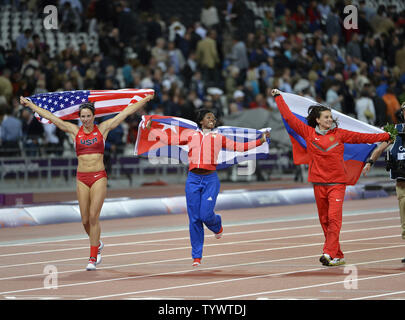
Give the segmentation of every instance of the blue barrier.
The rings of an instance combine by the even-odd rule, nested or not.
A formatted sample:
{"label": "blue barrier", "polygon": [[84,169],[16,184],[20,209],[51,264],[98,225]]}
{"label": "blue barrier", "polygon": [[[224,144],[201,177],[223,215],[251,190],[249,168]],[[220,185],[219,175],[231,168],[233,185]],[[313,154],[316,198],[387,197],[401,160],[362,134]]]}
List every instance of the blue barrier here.
{"label": "blue barrier", "polygon": [[[245,208],[251,208],[309,203],[314,203],[313,188],[294,188],[296,189],[266,190],[258,190],[254,191],[240,190],[226,191],[219,194],[216,206],[216,210],[227,210]],[[36,225],[51,224],[69,222],[81,222],[79,207],[77,201],[72,201],[58,204],[44,205],[11,207],[0,209],[0,227],[15,227],[27,225]],[[171,214],[185,214],[187,213],[185,196],[176,196],[178,197],[136,199],[126,198],[106,199],[100,215],[100,220],[138,217],[145,216]],[[384,189],[376,190],[366,190],[365,185],[347,186],[345,200],[370,198],[379,197],[385,197],[389,195]]]}

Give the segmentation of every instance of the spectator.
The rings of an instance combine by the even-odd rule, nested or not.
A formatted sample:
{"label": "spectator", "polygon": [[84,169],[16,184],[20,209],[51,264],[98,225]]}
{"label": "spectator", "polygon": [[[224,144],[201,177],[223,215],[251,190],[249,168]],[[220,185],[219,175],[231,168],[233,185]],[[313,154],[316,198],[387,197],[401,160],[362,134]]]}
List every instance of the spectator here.
{"label": "spectator", "polygon": [[188,58],[182,71],[182,75],[185,83],[185,85],[189,90],[190,86],[191,80],[193,76],[196,72],[199,72],[197,65],[196,56],[194,52],[191,52]]}
{"label": "spectator", "polygon": [[146,23],[146,38],[149,44],[150,43],[156,43],[157,39],[163,36],[163,30],[162,25],[158,22],[158,18],[156,14],[149,13],[147,14]]}
{"label": "spectator", "polygon": [[20,53],[24,50],[26,50],[30,41],[32,41],[32,31],[30,28],[26,28],[23,33],[18,36],[16,40],[16,48],[19,53]]}
{"label": "spectator", "polygon": [[279,87],[282,91],[290,93],[294,93],[293,92],[291,84],[292,83],[291,78],[291,72],[290,68],[284,68],[282,75],[280,79]]}
{"label": "spectator", "polygon": [[233,94],[233,102],[235,103],[236,111],[243,111],[245,108],[245,100],[244,102],[245,94],[240,90],[236,90]]}
{"label": "spectator", "polygon": [[242,40],[237,34],[233,38],[233,45],[230,53],[227,58],[229,59],[232,65],[238,68],[239,72],[238,84],[243,84],[246,78],[246,73],[249,66],[249,62],[247,54],[247,49],[245,44]]}
{"label": "spectator", "polygon": [[33,157],[40,155],[40,150],[43,139],[44,130],[43,125],[39,122],[37,120],[29,109],[23,108],[21,114],[22,127],[23,139],[23,144],[26,156]]}
{"label": "spectator", "polygon": [[329,13],[326,19],[325,23],[326,33],[329,39],[333,36],[336,35],[338,36],[339,42],[343,40],[342,37],[342,30],[340,18],[338,12],[338,8],[334,7]]}
{"label": "spectator", "polygon": [[250,109],[260,108],[267,109],[265,110],[269,109],[269,106],[268,106],[265,98],[263,94],[260,93],[256,95],[255,100],[250,103],[249,106]]}
{"label": "spectator", "polygon": [[320,27],[321,17],[317,8],[317,1],[311,1],[308,8],[307,9],[307,14],[309,18],[309,31],[313,32],[317,31]]}
{"label": "spectator", "polygon": [[202,104],[202,100],[198,99],[197,95],[195,91],[190,91],[185,102],[181,107],[180,112],[180,117],[187,119],[191,121],[194,121],[196,115],[196,111]]}
{"label": "spectator", "polygon": [[204,99],[205,91],[206,86],[204,81],[202,79],[201,72],[198,71],[193,75],[190,87],[190,91],[195,91],[197,94],[198,98],[202,100]]}
{"label": "spectator", "polygon": [[181,51],[175,47],[175,43],[173,42],[169,42],[168,45],[167,56],[168,54],[168,66],[172,66],[174,68],[174,72],[178,75],[183,69],[185,65],[185,60],[183,55]]}
{"label": "spectator", "polygon": [[20,120],[13,116],[12,108],[5,104],[0,104],[0,115],[3,118],[1,123],[0,130],[0,135],[2,143],[0,156],[13,157],[21,155],[20,145],[19,144],[21,140],[22,136],[22,125]]}
{"label": "spectator", "polygon": [[199,41],[197,47],[196,55],[197,61],[201,69],[202,74],[202,78],[206,85],[211,86],[211,85],[215,86],[219,81],[219,77],[217,68],[220,61],[217,49],[217,44],[216,40],[217,34],[215,30],[211,29],[208,32],[207,37]]}
{"label": "spectator", "polygon": [[9,69],[4,69],[3,74],[4,75],[0,75],[0,96],[6,97],[5,98],[7,102],[10,102],[13,94],[13,88],[12,84],[10,80],[11,72]]}
{"label": "spectator", "polygon": [[346,59],[344,67],[345,77],[348,78],[353,74],[357,72],[359,68],[359,67],[355,62],[352,56],[348,55],[346,55]]}
{"label": "spectator", "polygon": [[[107,138],[105,142],[105,146],[104,161],[107,173],[107,174],[111,174],[112,170],[112,165],[116,160],[118,155],[122,155],[124,151],[124,128],[121,122],[117,127],[109,132]],[[107,119],[111,118],[115,115],[111,115],[104,117],[103,121]]]}
{"label": "spectator", "polygon": [[400,92],[403,92],[399,95],[398,99],[400,104],[402,105],[405,101],[405,81],[403,82],[402,83],[402,91]]}
{"label": "spectator", "polygon": [[124,43],[121,41],[120,36],[120,32],[118,28],[113,28],[106,38],[106,41],[105,56],[109,58],[115,66],[121,66],[123,65],[125,60],[124,55]]}
{"label": "spectator", "polygon": [[369,3],[365,3],[367,2],[365,0],[361,0],[359,1],[360,11],[364,12],[365,16],[365,18],[369,23],[371,20],[375,15],[376,13],[376,11],[373,7],[369,6]]}
{"label": "spectator", "polygon": [[395,58],[395,64],[399,67],[401,74],[405,74],[405,39],[402,40],[402,45],[400,49],[396,51]]}
{"label": "spectator", "polygon": [[152,48],[151,53],[152,57],[154,57],[158,63],[162,62],[162,63],[166,64],[168,60],[168,53],[166,47],[166,40],[163,38],[161,37],[156,39],[156,45]]}
{"label": "spectator", "polygon": [[297,9],[293,13],[291,17],[291,19],[295,22],[296,30],[298,30],[302,31],[307,29],[307,18],[305,14],[305,10],[302,4],[298,4],[297,7]]}
{"label": "spectator", "polygon": [[205,0],[204,3],[200,16],[200,20],[203,25],[208,29],[212,28],[216,29],[218,26],[220,21],[219,20],[217,8],[214,5],[213,0]]}
{"label": "spectator", "polygon": [[224,20],[224,24],[229,28],[231,32],[235,30],[236,27],[237,29],[237,24],[238,20],[243,13],[241,4],[239,0],[227,0],[224,7],[222,7],[222,17]]}
{"label": "spectator", "polygon": [[317,9],[320,15],[321,21],[324,23],[326,20],[331,11],[331,8],[328,2],[328,0],[323,0],[317,5]]}
{"label": "spectator", "polygon": [[395,66],[396,60],[396,52],[400,49],[402,45],[398,36],[394,34],[391,39],[387,48],[387,53],[386,57],[387,65],[388,67],[392,68]]}
{"label": "spectator", "polygon": [[374,33],[387,34],[389,34],[390,30],[394,29],[395,26],[393,22],[390,18],[390,17],[386,16],[385,7],[384,5],[380,5],[378,8],[376,15],[371,19],[370,24],[374,31]]}
{"label": "spectator", "polygon": [[353,33],[351,40],[348,42],[346,51],[348,55],[349,55],[354,58],[360,59],[361,61],[362,57],[361,48],[359,40],[359,36],[358,33]]}
{"label": "spectator", "polygon": [[63,32],[77,32],[81,30],[82,22],[82,20],[78,11],[77,8],[73,7],[72,6],[70,2],[66,1],[65,3],[61,2],[59,7],[59,11],[57,11],[61,14],[60,21],[60,27]]}
{"label": "spectator", "polygon": [[369,94],[368,85],[365,85],[364,88],[361,93],[360,97],[357,99],[355,109],[357,116],[357,118],[361,121],[365,122],[372,125],[375,125],[376,119],[376,114],[374,104],[372,100],[369,96]]}
{"label": "spectator", "polygon": [[168,28],[169,33],[168,40],[170,42],[175,40],[177,34],[183,37],[186,32],[186,28],[185,27],[177,16],[173,16],[171,19],[171,23]]}
{"label": "spectator", "polygon": [[194,22],[194,27],[193,25],[194,32],[198,35],[200,39],[204,39],[206,37],[207,33],[207,31],[202,24],[198,21],[196,22]]}
{"label": "spectator", "polygon": [[46,47],[45,43],[41,42],[40,38],[38,34],[34,34],[32,37],[32,50],[31,50],[34,56],[37,57],[41,54],[46,53]]}
{"label": "spectator", "polygon": [[388,87],[385,94],[382,97],[385,103],[387,108],[386,110],[388,119],[390,123],[396,124],[400,122],[397,116],[397,112],[400,110],[400,106],[399,102],[394,93],[394,91],[392,87]]}
{"label": "spectator", "polygon": [[61,135],[60,130],[55,125],[51,123],[52,124],[47,124],[43,126],[44,130],[44,145],[45,153],[48,155],[52,154],[55,155],[61,156],[63,153],[63,145],[61,140],[58,135]]}
{"label": "spectator", "polygon": [[213,110],[217,118],[217,121],[221,121],[219,122],[222,123],[222,119],[224,115],[224,107],[220,99],[220,97],[222,90],[221,90],[217,88],[209,88],[208,87],[207,92],[208,93],[204,102],[203,108],[207,108]]}
{"label": "spectator", "polygon": [[376,89],[374,85],[370,85],[369,88],[369,93],[374,105],[376,114],[376,118],[375,125],[379,127],[384,126],[387,122],[387,107],[384,100],[377,94]]}
{"label": "spectator", "polygon": [[326,102],[331,108],[340,112],[342,112],[342,107],[341,103],[343,100],[343,96],[338,94],[339,88],[340,90],[340,85],[338,81],[336,80],[334,81],[333,81],[326,94]]}
{"label": "spectator", "polygon": [[344,59],[344,53],[339,45],[339,38],[338,34],[334,34],[330,39],[330,41],[327,45],[325,49],[325,53],[326,53],[335,61],[340,62],[338,63],[343,63]]}
{"label": "spectator", "polygon": [[128,5],[126,1],[120,1],[115,6],[117,21],[116,26],[119,30],[120,40],[125,45],[129,45],[132,37],[136,34],[137,28],[137,20],[136,16]]}
{"label": "spectator", "polygon": [[367,35],[362,45],[361,52],[362,59],[368,64],[366,65],[371,65],[373,61],[377,54],[377,51],[374,37],[370,35]]}

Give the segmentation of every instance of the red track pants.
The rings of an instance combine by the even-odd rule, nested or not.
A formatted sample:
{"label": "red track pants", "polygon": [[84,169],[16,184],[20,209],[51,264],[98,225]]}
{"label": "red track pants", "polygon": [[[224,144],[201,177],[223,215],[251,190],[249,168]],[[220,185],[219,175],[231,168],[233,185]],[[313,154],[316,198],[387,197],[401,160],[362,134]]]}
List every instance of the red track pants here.
{"label": "red track pants", "polygon": [[318,211],[319,219],[321,225],[325,236],[325,241],[323,249],[323,253],[327,253],[333,258],[343,258],[344,256],[340,248],[339,237],[342,224],[342,210],[346,187],[344,184],[330,185],[318,185],[314,184],[313,188]]}

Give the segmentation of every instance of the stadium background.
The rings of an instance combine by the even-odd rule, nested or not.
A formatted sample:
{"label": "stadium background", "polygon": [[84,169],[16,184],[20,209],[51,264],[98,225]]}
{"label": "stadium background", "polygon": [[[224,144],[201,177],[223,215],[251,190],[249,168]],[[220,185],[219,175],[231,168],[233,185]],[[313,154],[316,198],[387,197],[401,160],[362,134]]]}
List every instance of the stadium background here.
{"label": "stadium background", "polygon": [[[404,4],[400,2],[367,1],[353,2],[358,10],[358,29],[344,29],[344,7],[352,2],[336,1],[181,1],[76,1],[20,1],[2,0],[0,16],[0,116],[2,120],[0,164],[2,168],[0,188],[8,191],[37,189],[70,190],[74,186],[75,162],[73,142],[55,126],[40,124],[28,109],[19,106],[19,96],[63,90],[136,88],[153,88],[157,95],[144,112],[150,114],[174,115],[193,120],[196,109],[203,107],[214,109],[222,124],[255,128],[272,127],[272,141],[269,160],[258,161],[255,174],[248,177],[238,176],[234,168],[221,173],[221,180],[232,182],[268,181],[288,177],[297,182],[305,182],[305,168],[296,168],[291,161],[290,144],[269,91],[272,87],[306,96],[359,119],[378,126],[399,121],[395,113],[405,98]],[[151,166],[146,159],[133,158],[133,149],[141,113],[130,117],[108,136],[105,159],[111,189],[152,184],[164,184],[185,181],[184,165]],[[45,26],[44,21],[49,14],[43,12],[46,5],[56,6],[58,17],[56,30]],[[218,53],[211,55],[206,51],[209,40],[215,44]],[[380,160],[376,167],[384,166]],[[12,125],[4,125],[12,119]]]}
{"label": "stadium background", "polygon": [[[367,179],[362,177],[354,188],[348,188],[341,239],[349,269],[322,267],[318,261],[323,241],[312,190],[306,182],[305,169],[291,164],[290,143],[268,88],[277,87],[284,91],[305,95],[376,126],[398,121],[395,114],[404,99],[404,1],[353,1],[359,12],[358,31],[342,28],[346,1],[218,1],[208,2],[198,0],[100,1],[24,1],[0,0],[0,119],[1,123],[0,174],[0,282],[1,300],[60,299],[171,299],[273,299],[403,299],[403,242],[400,236],[399,216],[394,183],[389,180],[381,158]],[[105,159],[109,177],[108,197],[102,210],[103,263],[94,274],[85,272],[83,262],[87,261],[88,245],[80,220],[75,193],[75,156],[72,142],[53,126],[39,124],[31,113],[19,105],[18,97],[46,91],[113,88],[155,88],[157,96],[144,112],[174,115],[192,119],[194,111],[202,106],[214,109],[224,124],[256,128],[273,127],[270,159],[257,162],[255,174],[247,176],[237,175],[237,167],[219,173],[222,187],[215,210],[223,216],[225,235],[219,242],[207,233],[203,265],[197,270],[191,268],[189,238],[184,202],[184,183],[187,167],[179,164],[157,166],[133,156],[134,142],[141,113],[127,119],[124,124],[109,136]],[[214,30],[218,59],[212,66],[199,60],[207,36]],[[43,13],[46,5],[56,6],[58,14],[58,29],[45,29],[43,22],[50,13]],[[57,268],[58,290],[48,290],[45,280],[53,268]],[[267,304],[248,305],[248,315],[270,309]],[[347,288],[347,277],[357,271],[358,289]],[[135,306],[155,315],[158,304],[141,303]],[[225,12],[232,2],[232,17]],[[296,308],[301,317],[305,310]]]}

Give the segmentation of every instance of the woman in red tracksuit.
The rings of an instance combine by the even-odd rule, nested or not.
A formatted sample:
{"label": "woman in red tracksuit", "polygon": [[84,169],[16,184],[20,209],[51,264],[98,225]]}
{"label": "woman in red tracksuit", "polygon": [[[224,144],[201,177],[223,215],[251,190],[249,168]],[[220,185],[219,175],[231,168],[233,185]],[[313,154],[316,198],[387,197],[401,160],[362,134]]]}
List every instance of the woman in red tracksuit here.
{"label": "woman in red tracksuit", "polygon": [[272,92],[278,107],[279,111],[290,127],[305,139],[309,158],[308,179],[313,185],[320,223],[324,233],[325,239],[322,256],[320,257],[320,261],[323,265],[330,266],[341,265],[345,263],[344,256],[339,243],[339,238],[342,222],[342,210],[347,180],[346,171],[343,157],[344,151],[344,143],[350,143],[354,144],[365,143],[372,143],[390,140],[390,134],[386,133],[374,134],[360,133],[338,128],[336,120],[333,119],[331,110],[325,106],[319,105],[309,106],[307,119],[308,125],[296,118],[292,113],[281,95],[279,90],[273,88]]}

